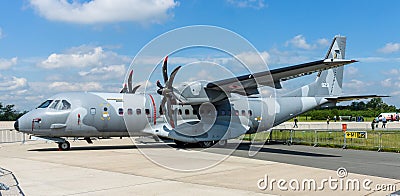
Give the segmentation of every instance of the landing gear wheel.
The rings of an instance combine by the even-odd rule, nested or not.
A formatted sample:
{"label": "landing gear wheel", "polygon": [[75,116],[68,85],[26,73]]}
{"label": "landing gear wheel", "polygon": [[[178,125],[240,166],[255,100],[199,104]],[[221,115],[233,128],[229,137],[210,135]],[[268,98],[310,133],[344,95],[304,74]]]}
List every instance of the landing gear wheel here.
{"label": "landing gear wheel", "polygon": [[228,140],[221,140],[217,141],[218,148],[219,147],[226,147],[228,142],[226,141]]}
{"label": "landing gear wheel", "polygon": [[179,140],[174,140],[174,142],[178,147],[182,148],[186,146],[188,144],[186,142],[178,141]]}
{"label": "landing gear wheel", "polygon": [[213,141],[202,141],[204,142],[199,142],[199,145],[203,148],[208,148],[212,146],[213,145]]}
{"label": "landing gear wheel", "polygon": [[70,143],[67,141],[62,142],[58,143],[58,146],[60,150],[65,151],[70,150]]}

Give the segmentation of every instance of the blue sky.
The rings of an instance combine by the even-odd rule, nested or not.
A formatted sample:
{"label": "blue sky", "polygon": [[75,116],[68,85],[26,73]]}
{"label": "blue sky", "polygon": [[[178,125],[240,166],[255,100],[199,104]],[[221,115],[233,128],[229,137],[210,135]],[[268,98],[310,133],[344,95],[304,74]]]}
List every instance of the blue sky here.
{"label": "blue sky", "polygon": [[[381,94],[393,96],[383,100],[400,108],[400,30],[400,1],[394,0],[375,1],[355,0],[320,1],[308,0],[301,1],[279,0],[190,0],[183,1],[165,0],[150,0],[146,1],[134,0],[95,0],[91,1],[75,0],[6,0],[0,2],[0,101],[4,104],[15,104],[18,110],[30,110],[51,95],[66,91],[95,91],[118,92],[121,87],[126,73],[133,58],[143,46],[159,35],[173,29],[190,25],[214,25],[234,31],[252,43],[263,56],[270,68],[274,68],[321,59],[325,54],[331,39],[338,34],[347,36],[347,58],[361,61],[346,67],[344,93],[349,94]],[[285,83],[284,91],[313,80],[315,75],[308,78],[296,79]]]}

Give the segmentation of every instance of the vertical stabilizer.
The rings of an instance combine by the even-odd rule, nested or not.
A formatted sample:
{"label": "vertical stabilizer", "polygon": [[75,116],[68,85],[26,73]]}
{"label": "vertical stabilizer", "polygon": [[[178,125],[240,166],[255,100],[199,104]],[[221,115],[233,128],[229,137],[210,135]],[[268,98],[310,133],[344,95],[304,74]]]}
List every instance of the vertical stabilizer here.
{"label": "vertical stabilizer", "polygon": [[[339,67],[319,72],[316,81],[311,84],[301,87],[301,88],[289,93],[284,96],[291,96],[322,97],[337,96],[342,93],[343,75],[344,66]],[[335,36],[329,49],[324,59],[331,59],[332,61],[335,59],[345,59],[346,37],[342,36]]]}

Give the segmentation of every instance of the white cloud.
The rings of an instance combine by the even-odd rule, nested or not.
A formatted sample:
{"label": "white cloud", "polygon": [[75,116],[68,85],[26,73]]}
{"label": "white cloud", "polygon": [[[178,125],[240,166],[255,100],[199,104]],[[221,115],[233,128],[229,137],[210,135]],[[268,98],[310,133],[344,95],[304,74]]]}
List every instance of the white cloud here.
{"label": "white cloud", "polygon": [[392,83],[391,78],[388,78],[386,79],[382,81],[381,80],[381,85],[384,87],[391,87],[392,85]]}
{"label": "white cloud", "polygon": [[317,42],[320,46],[327,46],[331,43],[330,42],[328,39],[322,38],[323,39],[318,39]]}
{"label": "white cloud", "polygon": [[49,55],[47,59],[39,63],[38,62],[38,66],[44,68],[49,69],[69,67],[80,67],[78,68],[86,67],[105,66],[106,64],[125,63],[130,61],[130,59],[126,57],[122,56],[110,51],[105,51],[101,46],[95,47],[91,47],[83,45],[79,47],[75,47],[71,49],[65,53],[61,54],[54,53]]}
{"label": "white cloud", "polygon": [[344,73],[349,76],[353,76],[358,74],[359,70],[358,68],[351,66],[347,66],[346,68],[345,66],[345,71]]}
{"label": "white cloud", "polygon": [[270,55],[268,52],[264,51],[259,53],[251,52],[244,52],[237,55],[236,54],[236,58],[237,58],[247,65],[265,65],[270,59]]}
{"label": "white cloud", "polygon": [[302,35],[297,35],[290,40],[285,43],[285,46],[294,46],[292,47],[308,50],[310,50],[318,48],[320,46],[328,46],[330,43],[330,41],[324,38],[320,39],[317,40],[315,44],[311,44],[307,42],[306,38]]}
{"label": "white cloud", "polygon": [[0,58],[0,70],[4,70],[8,69],[12,66],[17,64],[18,58],[16,57],[9,59],[4,59]]}
{"label": "white cloud", "polygon": [[54,92],[59,92],[78,91],[102,91],[103,89],[102,85],[100,83],[96,82],[88,82],[84,83],[80,82],[81,83],[60,82],[55,82],[48,84],[48,88]]}
{"label": "white cloud", "polygon": [[390,70],[385,74],[387,74],[392,76],[395,75],[399,75],[400,74],[400,70],[398,69],[392,69]]}
{"label": "white cloud", "polygon": [[294,47],[308,50],[314,49],[316,47],[315,45],[311,45],[308,43],[307,42],[304,36],[302,35],[298,35],[296,36],[290,40],[286,42],[286,46],[291,45]]}
{"label": "white cloud", "polygon": [[400,43],[388,43],[382,48],[378,49],[379,52],[386,53],[392,53],[400,51]]}
{"label": "white cloud", "polygon": [[173,15],[168,11],[179,5],[179,3],[172,0],[94,0],[83,2],[75,0],[29,0],[31,7],[41,16],[49,20],[73,23],[90,24],[99,23],[122,22],[130,21],[143,23],[148,22],[155,23],[159,23],[171,17]]}
{"label": "white cloud", "polygon": [[[356,80],[357,79],[353,79],[347,82],[344,82],[343,85],[346,89],[350,89],[349,90],[348,92],[357,93],[362,91],[363,90],[367,87],[372,85],[372,83],[364,81]],[[362,87],[364,88],[361,88]]]}
{"label": "white cloud", "polygon": [[23,78],[19,78],[14,76],[1,76],[0,74],[0,91],[5,92],[9,91],[13,91],[22,90],[28,87],[27,79]]}
{"label": "white cloud", "polygon": [[92,69],[88,71],[83,71],[79,72],[79,75],[83,77],[88,77],[92,79],[102,80],[106,80],[115,78],[119,79],[118,78],[122,80],[124,76],[126,71],[125,69],[125,65],[110,65],[112,66],[97,67]]}
{"label": "white cloud", "polygon": [[261,9],[267,7],[267,4],[265,4],[264,0],[227,0],[228,3],[237,7],[242,8],[246,8]]}
{"label": "white cloud", "polygon": [[269,53],[270,55],[268,62],[269,65],[286,64],[295,64],[307,61],[309,60],[309,57],[305,56],[293,51],[283,51],[279,50],[276,48],[272,49],[271,49]]}

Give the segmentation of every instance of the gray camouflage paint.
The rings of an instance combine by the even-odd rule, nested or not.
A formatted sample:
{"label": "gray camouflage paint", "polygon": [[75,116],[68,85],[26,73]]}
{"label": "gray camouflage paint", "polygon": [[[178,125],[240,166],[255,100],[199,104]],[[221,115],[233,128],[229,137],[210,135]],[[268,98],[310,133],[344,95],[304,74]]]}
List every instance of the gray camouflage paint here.
{"label": "gray camouflage paint", "polygon": [[[71,109],[62,111],[49,108],[38,108],[29,112],[18,119],[19,131],[37,136],[52,137],[124,137],[146,135],[156,135],[186,142],[213,141],[235,138],[243,134],[267,130],[300,114],[322,105],[327,106],[335,105],[335,102],[330,102],[325,98],[339,96],[342,92],[343,66],[337,68],[326,70],[319,73],[316,81],[284,95],[273,98],[251,98],[239,95],[229,95],[229,99],[225,99],[216,92],[205,92],[202,87],[206,82],[197,82],[181,87],[182,94],[191,105],[180,105],[175,107],[182,110],[189,109],[191,114],[179,116],[178,125],[174,130],[165,121],[159,110],[159,106],[162,97],[157,94],[89,93],[64,93],[53,96],[48,100],[66,100],[71,103]],[[325,59],[345,59],[346,37],[335,37],[335,38]],[[201,103],[212,102],[214,106],[210,111],[205,111],[206,114],[193,115],[192,109],[201,110]],[[234,114],[237,109],[240,113],[243,109],[247,115],[228,115],[228,111]],[[132,109],[133,115],[127,115],[127,108]],[[141,115],[136,114],[137,109],[141,109]],[[40,122],[34,122],[33,119],[41,118]],[[119,114],[119,109],[123,109],[123,115]],[[150,110],[149,115],[145,114],[146,109]],[[253,111],[250,116],[248,110]],[[154,102],[150,97],[154,98]]]}

